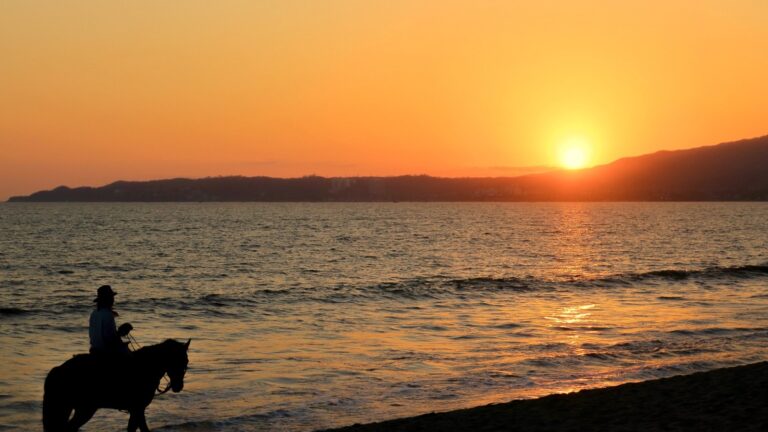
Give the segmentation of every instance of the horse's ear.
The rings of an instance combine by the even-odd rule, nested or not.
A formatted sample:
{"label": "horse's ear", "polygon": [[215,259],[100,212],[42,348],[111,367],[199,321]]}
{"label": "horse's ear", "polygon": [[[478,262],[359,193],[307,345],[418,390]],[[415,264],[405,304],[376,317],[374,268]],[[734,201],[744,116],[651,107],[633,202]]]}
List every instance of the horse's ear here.
{"label": "horse's ear", "polygon": [[189,338],[185,345],[185,349],[189,350],[188,349],[189,347],[191,342],[191,338]]}

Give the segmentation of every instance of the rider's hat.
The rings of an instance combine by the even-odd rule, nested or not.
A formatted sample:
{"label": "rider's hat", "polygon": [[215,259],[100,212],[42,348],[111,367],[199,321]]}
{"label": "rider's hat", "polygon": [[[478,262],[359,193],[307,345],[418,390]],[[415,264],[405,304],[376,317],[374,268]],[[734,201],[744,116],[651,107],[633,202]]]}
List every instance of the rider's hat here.
{"label": "rider's hat", "polygon": [[113,291],[110,285],[103,285],[97,289],[97,298],[93,300],[95,301],[93,302],[97,302],[100,300],[108,298],[114,297],[117,293]]}

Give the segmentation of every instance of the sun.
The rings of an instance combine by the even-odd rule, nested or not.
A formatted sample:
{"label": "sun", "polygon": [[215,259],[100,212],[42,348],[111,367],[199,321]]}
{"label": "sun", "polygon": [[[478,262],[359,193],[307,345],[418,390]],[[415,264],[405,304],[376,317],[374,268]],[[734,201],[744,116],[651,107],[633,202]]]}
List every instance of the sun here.
{"label": "sun", "polygon": [[583,168],[587,166],[589,162],[589,144],[584,138],[570,138],[564,142],[560,149],[559,154],[560,163],[564,168],[573,170]]}

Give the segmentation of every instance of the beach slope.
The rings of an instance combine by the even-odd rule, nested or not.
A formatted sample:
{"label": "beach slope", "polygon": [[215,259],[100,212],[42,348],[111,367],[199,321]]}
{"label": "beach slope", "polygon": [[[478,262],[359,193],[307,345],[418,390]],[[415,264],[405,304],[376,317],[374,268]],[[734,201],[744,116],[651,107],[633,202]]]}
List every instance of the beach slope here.
{"label": "beach slope", "polygon": [[532,400],[520,400],[443,413],[436,413],[366,425],[356,425],[333,430],[339,432],[420,431],[488,431],[731,431],[768,431],[768,361],[749,365],[599,389],[586,390],[570,394],[554,395]]}

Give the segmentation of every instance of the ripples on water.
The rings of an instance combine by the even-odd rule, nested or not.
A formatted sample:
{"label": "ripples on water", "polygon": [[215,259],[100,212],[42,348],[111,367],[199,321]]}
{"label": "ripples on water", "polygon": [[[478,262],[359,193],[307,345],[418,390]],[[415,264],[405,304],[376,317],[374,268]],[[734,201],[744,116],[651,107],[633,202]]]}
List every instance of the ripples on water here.
{"label": "ripples on water", "polygon": [[[768,325],[768,205],[760,203],[472,204],[387,204],[0,204],[0,409],[0,423],[7,429],[39,429],[43,377],[50,368],[87,349],[87,321],[96,287],[107,282],[116,289],[119,320],[134,323],[134,336],[145,345],[168,338],[193,338],[186,391],[159,397],[148,409],[149,424],[164,430],[304,430],[456,408],[691,372],[767,359]],[[125,414],[102,409],[84,430],[123,430],[128,419]]]}

